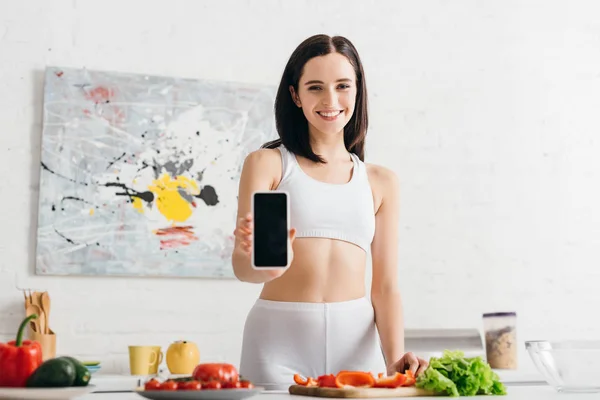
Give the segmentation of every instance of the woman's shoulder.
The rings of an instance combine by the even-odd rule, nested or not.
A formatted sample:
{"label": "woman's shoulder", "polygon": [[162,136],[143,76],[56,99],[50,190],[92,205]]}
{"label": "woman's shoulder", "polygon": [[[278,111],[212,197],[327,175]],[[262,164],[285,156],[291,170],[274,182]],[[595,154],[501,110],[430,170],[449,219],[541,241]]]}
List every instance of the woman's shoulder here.
{"label": "woman's shoulder", "polygon": [[394,171],[388,168],[374,164],[365,164],[368,178],[372,191],[377,212],[379,211],[380,207],[384,201],[391,201],[391,203],[397,203],[399,195],[399,181],[398,177]]}
{"label": "woman's shoulder", "polygon": [[268,179],[274,182],[278,181],[281,177],[282,171],[281,152],[276,148],[262,148],[248,153],[244,161],[243,168],[244,173],[241,175],[246,176],[261,177],[261,179]]}
{"label": "woman's shoulder", "polygon": [[279,149],[275,148],[263,148],[250,152],[246,157],[245,162],[250,164],[264,166],[268,166],[268,164],[276,163],[280,163],[281,159],[281,154]]}
{"label": "woman's shoulder", "polygon": [[367,173],[370,180],[377,184],[385,186],[389,185],[398,186],[398,176],[394,171],[389,168],[380,165],[369,163],[365,163]]}

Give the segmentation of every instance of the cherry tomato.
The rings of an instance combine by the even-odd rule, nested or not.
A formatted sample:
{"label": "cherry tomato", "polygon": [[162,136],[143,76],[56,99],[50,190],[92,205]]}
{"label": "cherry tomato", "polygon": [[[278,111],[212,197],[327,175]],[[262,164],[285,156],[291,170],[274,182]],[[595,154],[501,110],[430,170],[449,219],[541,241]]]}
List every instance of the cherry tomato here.
{"label": "cherry tomato", "polygon": [[254,386],[250,381],[244,380],[239,382],[241,388],[246,388],[250,389],[255,387]]}
{"label": "cherry tomato", "polygon": [[190,381],[189,381],[181,383],[178,388],[180,390],[201,390],[202,386],[201,382],[194,380]]}
{"label": "cherry tomato", "polygon": [[178,383],[174,381],[168,380],[161,384],[159,390],[168,391],[176,391],[178,388]]}
{"label": "cherry tomato", "polygon": [[221,384],[221,388],[224,389],[236,389],[241,387],[241,382],[239,381],[237,382],[224,382]]}
{"label": "cherry tomato", "polygon": [[160,390],[160,385],[161,385],[159,381],[153,378],[154,379],[152,379],[145,383],[144,388],[146,390]]}
{"label": "cherry tomato", "polygon": [[212,381],[204,382],[202,383],[202,387],[205,389],[221,389],[222,386],[220,382],[213,380]]}

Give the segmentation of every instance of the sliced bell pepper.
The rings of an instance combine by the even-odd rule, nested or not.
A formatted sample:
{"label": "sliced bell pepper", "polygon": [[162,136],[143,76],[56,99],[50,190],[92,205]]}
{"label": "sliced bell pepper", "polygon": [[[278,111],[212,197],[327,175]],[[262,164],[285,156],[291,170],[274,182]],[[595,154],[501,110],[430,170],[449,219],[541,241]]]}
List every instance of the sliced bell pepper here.
{"label": "sliced bell pepper", "polygon": [[305,380],[300,374],[294,374],[293,378],[295,383],[302,386],[318,386],[318,381],[313,378],[308,376]]}
{"label": "sliced bell pepper", "polygon": [[294,374],[293,378],[295,383],[299,385],[305,386],[307,384],[308,380],[303,378],[298,374]]}
{"label": "sliced bell pepper", "polygon": [[406,378],[406,382],[402,385],[405,386],[412,386],[416,383],[416,379],[413,372],[409,370],[406,370],[405,373]]}
{"label": "sliced bell pepper", "polygon": [[378,378],[375,381],[374,386],[378,388],[397,388],[403,386],[407,381],[407,376],[398,372],[391,376],[383,376],[383,374],[379,374]]}
{"label": "sliced bell pepper", "polygon": [[340,371],[336,376],[336,387],[341,388],[350,386],[353,387],[373,387],[375,380],[372,374],[366,372],[354,371]]}
{"label": "sliced bell pepper", "polygon": [[319,387],[324,387],[337,388],[336,380],[336,376],[332,374],[328,374],[326,375],[322,375],[317,378],[317,383]]}
{"label": "sliced bell pepper", "polygon": [[32,314],[22,321],[17,333],[16,340],[4,344],[0,342],[0,387],[25,387],[25,384],[30,375],[42,364],[42,349],[40,343],[36,341],[23,340],[23,336],[25,328],[31,320],[37,318],[37,314]]}

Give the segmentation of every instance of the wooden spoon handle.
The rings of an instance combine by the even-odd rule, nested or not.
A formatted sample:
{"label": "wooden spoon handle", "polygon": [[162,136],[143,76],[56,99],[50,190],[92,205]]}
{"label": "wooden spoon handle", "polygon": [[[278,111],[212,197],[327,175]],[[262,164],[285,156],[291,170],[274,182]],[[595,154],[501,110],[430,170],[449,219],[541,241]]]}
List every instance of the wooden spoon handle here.
{"label": "wooden spoon handle", "polygon": [[45,333],[49,335],[49,327],[50,307],[51,307],[50,298],[48,292],[43,292],[40,299],[41,303],[42,310],[45,314]]}

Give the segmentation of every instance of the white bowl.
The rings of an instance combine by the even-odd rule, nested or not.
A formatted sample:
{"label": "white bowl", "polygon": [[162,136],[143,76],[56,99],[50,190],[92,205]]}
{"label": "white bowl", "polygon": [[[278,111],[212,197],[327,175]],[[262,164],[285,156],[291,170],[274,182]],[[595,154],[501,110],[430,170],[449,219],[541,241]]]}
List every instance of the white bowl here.
{"label": "white bowl", "polygon": [[568,341],[526,341],[525,346],[533,362],[548,384],[560,392],[600,392],[600,341],[572,340]]}
{"label": "white bowl", "polygon": [[85,366],[92,375],[101,369],[101,367],[99,366]]}

